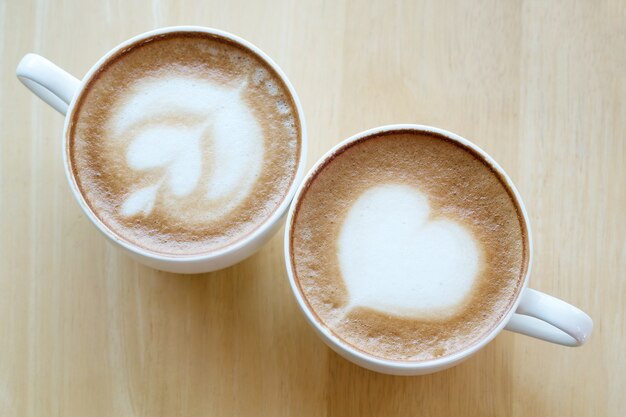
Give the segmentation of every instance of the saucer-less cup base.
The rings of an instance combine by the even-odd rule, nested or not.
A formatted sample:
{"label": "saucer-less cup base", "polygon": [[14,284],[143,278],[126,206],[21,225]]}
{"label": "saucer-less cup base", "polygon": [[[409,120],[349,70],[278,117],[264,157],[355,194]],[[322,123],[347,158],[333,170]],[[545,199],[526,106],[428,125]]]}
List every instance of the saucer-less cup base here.
{"label": "saucer-less cup base", "polygon": [[[80,81],[43,57],[35,54],[28,54],[19,62],[16,73],[20,80],[34,93],[64,116],[63,149],[65,171],[74,197],[86,215],[102,234],[140,262],[154,268],[166,271],[180,273],[197,273],[213,271],[230,266],[248,257],[261,247],[277,230],[281,225],[292,198],[303,176],[306,159],[307,140],[305,119],[299,99],[293,87],[286,76],[273,60],[258,48],[250,43],[229,33],[214,29],[192,26],[179,26],[159,29],[141,34],[115,47],[98,61]],[[192,31],[217,35],[240,44],[251,50],[266,61],[276,72],[288,88],[296,107],[301,127],[301,150],[295,177],[287,194],[275,212],[262,224],[250,234],[231,245],[208,253],[194,256],[169,256],[152,253],[121,239],[113,233],[98,219],[85,202],[76,184],[70,169],[66,149],[68,140],[67,135],[69,122],[72,118],[76,99],[87,83],[109,58],[119,51],[136,42],[157,35],[181,31],[188,32]]]}
{"label": "saucer-less cup base", "polygon": [[[297,191],[288,213],[285,235],[284,250],[287,271],[293,293],[308,322],[329,347],[345,358],[365,368],[382,373],[401,375],[416,375],[432,373],[454,366],[482,348],[505,329],[566,346],[581,346],[591,334],[593,323],[590,317],[579,309],[559,299],[529,288],[528,284],[532,265],[532,237],[529,219],[519,193],[506,173],[492,158],[481,149],[469,141],[455,134],[434,127],[419,125],[389,125],[362,132],[342,142],[332,149],[317,162],[305,177]],[[432,360],[416,362],[387,360],[372,356],[355,349],[338,337],[328,328],[319,321],[304,299],[295,280],[290,250],[294,212],[306,184],[313,173],[339,150],[349,143],[364,137],[391,130],[395,131],[404,129],[438,133],[473,149],[498,170],[513,192],[524,216],[530,254],[522,288],[510,309],[493,330],[477,343],[460,352]]]}

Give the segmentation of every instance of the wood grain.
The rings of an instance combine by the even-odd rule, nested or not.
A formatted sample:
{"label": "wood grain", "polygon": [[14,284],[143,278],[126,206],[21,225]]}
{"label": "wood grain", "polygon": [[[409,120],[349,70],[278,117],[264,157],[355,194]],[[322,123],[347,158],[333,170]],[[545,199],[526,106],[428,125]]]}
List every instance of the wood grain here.
{"label": "wood grain", "polygon": [[[626,4],[622,1],[362,1],[224,1],[0,0],[0,230],[0,416],[149,416],[264,415],[333,416],[406,415],[623,416],[623,396],[626,391],[626,183]],[[67,188],[61,157],[62,118],[23,88],[13,74],[18,60],[29,51],[40,53],[79,77],[107,50],[128,37],[153,28],[177,24],[196,24],[229,30],[257,44],[279,63],[298,90],[309,123],[309,166],[331,146],[357,131],[387,123],[412,122],[439,126],[474,140],[504,166],[523,195],[535,233],[535,262],[532,286],[577,304],[595,319],[595,332],[586,346],[572,350],[506,332],[468,361],[450,370],[424,377],[391,377],[366,371],[331,353],[307,326],[292,297],[283,266],[282,237],[278,235],[251,259],[224,271],[198,276],[178,276],[143,268],[106,242],[80,211]]]}

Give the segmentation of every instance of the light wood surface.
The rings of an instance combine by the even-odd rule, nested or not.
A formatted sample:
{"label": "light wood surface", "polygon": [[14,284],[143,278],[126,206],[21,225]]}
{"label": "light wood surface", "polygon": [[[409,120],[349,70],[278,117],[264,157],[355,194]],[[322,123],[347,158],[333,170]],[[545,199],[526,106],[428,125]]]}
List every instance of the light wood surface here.
{"label": "light wood surface", "polygon": [[[624,1],[362,1],[240,1],[0,0],[0,416],[372,416],[505,416],[623,416],[626,387],[626,19]],[[103,239],[74,203],[63,172],[61,147],[62,117],[26,90],[13,75],[18,60],[29,51],[40,53],[79,77],[116,43],[152,28],[177,24],[195,24],[220,28],[242,36],[266,51],[288,74],[302,100],[310,131],[309,166],[335,143],[365,128],[400,122],[431,124],[459,133],[485,149],[509,172],[524,198],[534,230],[535,264],[530,286],[562,298],[586,310],[595,320],[594,334],[583,348],[565,348],[506,332],[472,358],[451,370],[424,377],[394,377],[367,372],[331,352],[305,323],[292,296],[283,266],[281,234],[244,263],[220,272],[196,276],[178,276],[141,267]]]}

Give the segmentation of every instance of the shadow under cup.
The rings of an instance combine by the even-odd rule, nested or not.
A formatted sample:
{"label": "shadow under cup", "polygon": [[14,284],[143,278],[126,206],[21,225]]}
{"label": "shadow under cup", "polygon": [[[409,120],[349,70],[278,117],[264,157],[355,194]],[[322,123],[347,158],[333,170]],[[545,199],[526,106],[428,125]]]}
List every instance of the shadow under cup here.
{"label": "shadow under cup", "polygon": [[[527,216],[518,193],[502,169],[483,151],[468,141],[444,130],[418,125],[393,125],[370,130],[354,136],[333,148],[308,173],[295,196],[288,218],[285,247],[286,262],[292,289],[308,321],[327,344],[344,357],[366,368],[386,373],[403,374],[429,373],[454,365],[485,345],[503,328],[515,310],[529,274],[531,255],[531,243]],[[465,258],[457,274],[441,268],[458,277],[469,275],[463,269],[476,271],[471,285],[460,279],[453,280],[455,288],[465,288],[464,292],[423,292],[428,295],[460,300],[456,305],[444,308],[412,308],[422,302],[428,306],[426,295],[410,305],[411,310],[383,304],[390,300],[405,308],[411,301],[411,289],[399,294],[387,291],[389,285],[401,284],[379,284],[396,265],[384,265],[387,258],[397,260],[401,271],[415,271],[404,255],[397,255],[407,248],[387,249],[394,243],[405,241],[404,233],[419,230],[432,230],[427,246],[414,246],[426,252],[426,257],[412,256],[426,263],[456,253],[450,264]],[[456,223],[463,225],[477,244],[464,244],[455,252],[432,249],[457,227]],[[420,201],[426,201],[423,226],[414,222],[402,207],[407,190],[415,190],[417,201],[411,209],[422,210]],[[468,253],[477,248],[477,265],[467,263]],[[368,217],[368,210],[380,210],[382,217]]]}

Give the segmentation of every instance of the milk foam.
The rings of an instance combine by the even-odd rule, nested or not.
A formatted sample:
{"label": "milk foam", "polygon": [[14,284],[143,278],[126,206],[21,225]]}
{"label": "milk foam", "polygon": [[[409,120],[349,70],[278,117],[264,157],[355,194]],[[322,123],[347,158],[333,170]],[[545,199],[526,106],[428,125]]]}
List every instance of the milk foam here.
{"label": "milk foam", "polygon": [[353,203],[342,226],[338,242],[338,255],[341,272],[348,291],[348,308],[363,306],[387,313],[414,318],[445,317],[452,316],[468,296],[479,271],[480,257],[479,247],[469,231],[461,225],[449,219],[430,219],[431,211],[427,197],[417,189],[406,185],[386,184],[369,188]]}
{"label": "milk foam", "polygon": [[[242,97],[247,82],[232,86],[223,85],[208,79],[173,74],[139,80],[125,94],[110,120],[108,130],[113,139],[126,145],[126,162],[133,170],[150,172],[158,169],[164,173],[156,182],[149,184],[139,184],[129,192],[119,211],[123,216],[150,215],[154,207],[155,200],[162,194],[169,214],[198,221],[216,219],[227,214],[245,200],[261,172],[264,152],[264,139],[262,130],[251,109]],[[215,203],[208,212],[201,204],[195,212],[187,205],[184,210],[177,209],[178,200],[183,199],[199,199],[208,203]]]}

